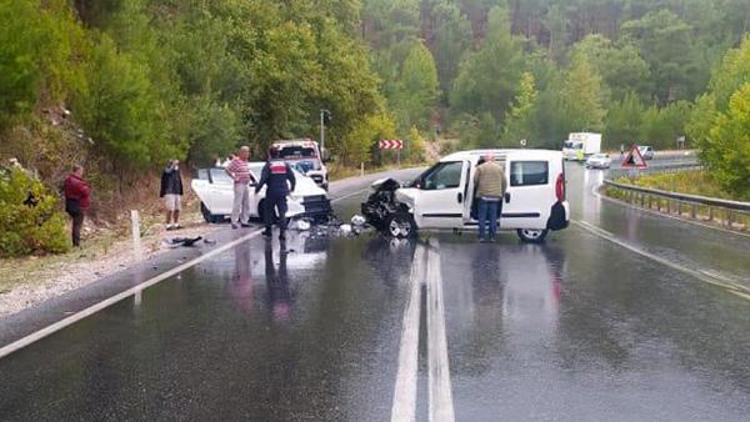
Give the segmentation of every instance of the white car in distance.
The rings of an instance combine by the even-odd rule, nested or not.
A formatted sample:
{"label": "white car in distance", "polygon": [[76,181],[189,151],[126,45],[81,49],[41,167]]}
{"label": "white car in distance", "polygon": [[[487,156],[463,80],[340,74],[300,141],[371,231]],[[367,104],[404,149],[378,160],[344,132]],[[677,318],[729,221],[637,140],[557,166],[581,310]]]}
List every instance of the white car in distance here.
{"label": "white car in distance", "polygon": [[607,154],[601,153],[599,154],[595,154],[588,158],[585,163],[585,167],[591,169],[609,169],[611,165],[612,161],[611,157]]}
{"label": "white car in distance", "polygon": [[639,151],[644,160],[652,160],[654,157],[655,153],[653,147],[644,145],[640,146],[638,146]]}
{"label": "white car in distance", "polygon": [[[201,202],[201,212],[205,220],[210,223],[218,223],[223,221],[231,215],[233,200],[233,181],[222,166],[213,168],[199,169],[197,177],[192,180],[191,187]],[[317,220],[326,219],[331,213],[331,206],[326,191],[317,185],[314,180],[293,168],[296,181],[295,189],[289,194],[287,218],[308,217]],[[266,186],[256,195],[254,191],[254,184],[251,183],[251,218],[263,219]],[[248,163],[253,174],[259,181],[264,162],[259,162]]]}

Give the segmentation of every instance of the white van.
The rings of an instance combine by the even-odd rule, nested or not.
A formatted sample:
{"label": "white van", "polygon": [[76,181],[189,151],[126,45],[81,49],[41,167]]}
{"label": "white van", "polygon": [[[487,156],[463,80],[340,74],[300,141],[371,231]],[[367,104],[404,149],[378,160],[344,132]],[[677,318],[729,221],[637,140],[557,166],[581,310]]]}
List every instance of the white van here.
{"label": "white van", "polygon": [[376,190],[362,206],[363,213],[372,225],[395,237],[412,237],[418,229],[447,229],[462,230],[477,227],[476,213],[472,211],[475,206],[473,177],[478,163],[482,157],[491,154],[505,167],[508,187],[503,203],[499,229],[517,231],[519,237],[526,242],[538,243],[543,241],[550,230],[562,230],[569,225],[570,211],[566,196],[563,156],[560,151],[520,149],[516,150],[478,150],[461,152],[449,155],[423,173],[408,187],[399,187],[391,180],[378,181],[372,187]]}

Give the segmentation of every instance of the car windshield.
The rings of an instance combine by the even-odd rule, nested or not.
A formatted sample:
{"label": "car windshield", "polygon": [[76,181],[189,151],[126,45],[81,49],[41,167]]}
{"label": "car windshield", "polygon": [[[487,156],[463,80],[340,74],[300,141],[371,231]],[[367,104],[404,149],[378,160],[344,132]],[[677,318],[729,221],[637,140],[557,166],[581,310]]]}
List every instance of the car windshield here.
{"label": "car windshield", "polygon": [[317,153],[315,148],[301,146],[291,145],[289,146],[285,146],[279,149],[280,157],[286,160],[297,160],[313,158],[317,158]]}
{"label": "car windshield", "polygon": [[306,173],[312,170],[317,170],[320,168],[318,160],[301,160],[297,161],[293,161],[295,169],[303,173]]}
{"label": "car windshield", "polygon": [[566,141],[564,145],[565,148],[570,149],[582,149],[583,145],[582,143],[573,141]]}

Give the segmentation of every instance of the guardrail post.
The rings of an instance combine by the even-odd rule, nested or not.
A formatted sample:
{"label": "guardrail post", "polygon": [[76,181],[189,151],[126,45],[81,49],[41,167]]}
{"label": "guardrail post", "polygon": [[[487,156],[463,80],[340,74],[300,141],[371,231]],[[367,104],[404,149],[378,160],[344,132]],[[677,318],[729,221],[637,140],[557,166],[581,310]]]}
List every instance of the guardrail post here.
{"label": "guardrail post", "polygon": [[697,212],[697,208],[696,204],[692,204],[691,206],[691,210],[690,215],[691,213],[691,218],[695,219],[696,217]]}
{"label": "guardrail post", "polygon": [[712,221],[714,220],[714,216],[713,207],[709,206],[708,207],[708,221]]}
{"label": "guardrail post", "polygon": [[733,224],[733,211],[730,209],[728,209],[727,212],[727,226],[730,228],[732,228]]}
{"label": "guardrail post", "polygon": [[648,207],[649,209],[653,209],[652,202],[653,198],[652,195],[648,195]]}

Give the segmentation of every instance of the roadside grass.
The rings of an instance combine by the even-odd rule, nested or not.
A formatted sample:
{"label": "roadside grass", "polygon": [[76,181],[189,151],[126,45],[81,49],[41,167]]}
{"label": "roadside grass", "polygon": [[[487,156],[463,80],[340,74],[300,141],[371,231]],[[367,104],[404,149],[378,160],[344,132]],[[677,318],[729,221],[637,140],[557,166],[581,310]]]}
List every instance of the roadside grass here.
{"label": "roadside grass", "polygon": [[627,177],[621,177],[616,182],[631,184],[642,187],[650,188],[674,192],[732,200],[741,200],[724,191],[714,179],[708,171],[685,171],[681,172],[644,175],[636,179],[632,180]]}
{"label": "roadside grass", "polygon": [[[57,275],[64,273],[73,266],[93,264],[108,259],[115,255],[124,255],[132,252],[129,212],[110,225],[84,226],[84,230],[81,248],[73,249],[67,253],[0,259],[0,294],[6,293],[18,286],[33,286],[46,284]],[[142,246],[144,254],[149,254],[159,249],[163,230],[163,217],[158,210],[150,207],[140,215]],[[187,228],[201,225],[202,221],[197,202],[188,200],[184,205],[181,223]],[[175,231],[175,236],[180,234]]]}

